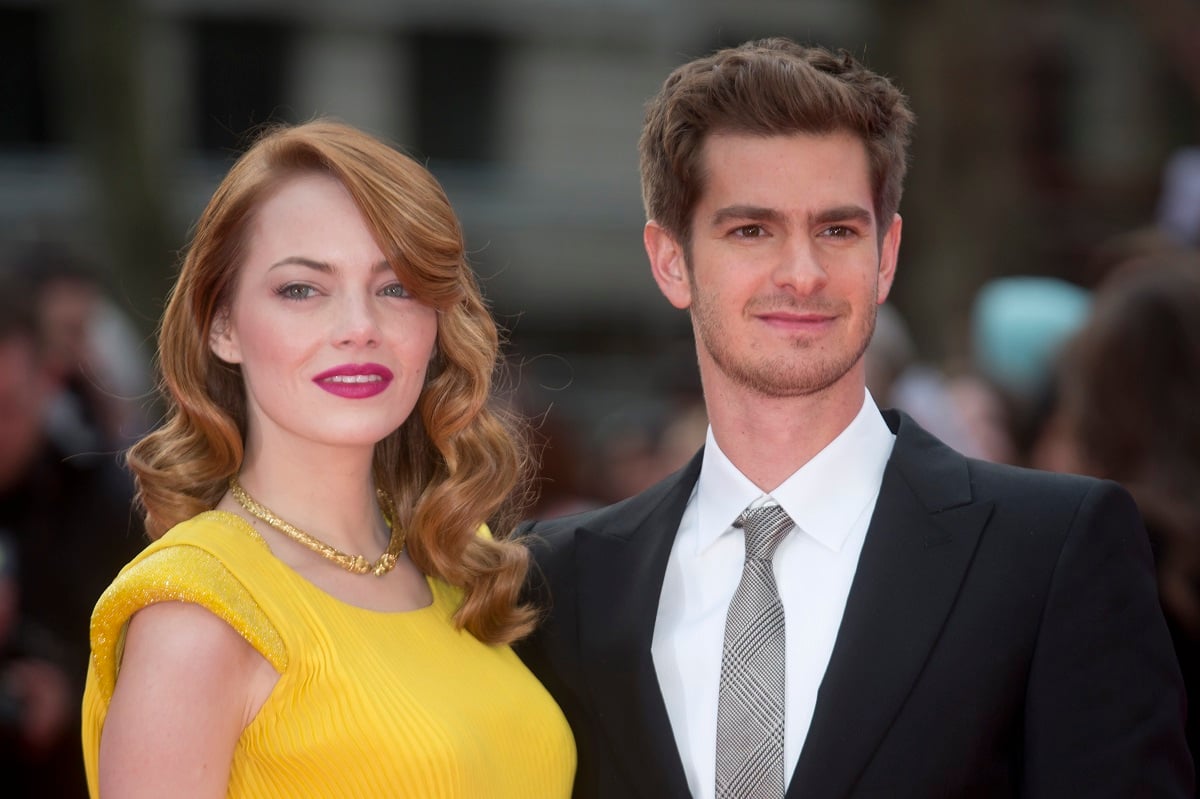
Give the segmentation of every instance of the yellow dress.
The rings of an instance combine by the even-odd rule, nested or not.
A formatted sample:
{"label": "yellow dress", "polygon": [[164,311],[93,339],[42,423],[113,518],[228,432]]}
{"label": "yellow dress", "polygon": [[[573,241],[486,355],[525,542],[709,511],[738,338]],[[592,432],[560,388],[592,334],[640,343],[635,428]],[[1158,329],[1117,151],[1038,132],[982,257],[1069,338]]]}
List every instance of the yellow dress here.
{"label": "yellow dress", "polygon": [[489,646],[453,626],[451,617],[461,601],[461,591],[431,578],[432,605],[411,612],[385,613],[350,606],[321,591],[273,556],[259,534],[239,516],[211,510],[175,527],[131,561],[99,600],[90,626],[92,652],[83,705],[84,754],[91,796],[98,797],[98,756],[101,732],[116,680],[127,622],[138,609],[159,601],[180,600],[198,603],[229,623],[269,661],[281,675],[271,695],[236,743],[228,796],[268,799],[398,797],[486,799],[569,797],[575,768],[575,747],[567,723],[554,701],[507,646]]}

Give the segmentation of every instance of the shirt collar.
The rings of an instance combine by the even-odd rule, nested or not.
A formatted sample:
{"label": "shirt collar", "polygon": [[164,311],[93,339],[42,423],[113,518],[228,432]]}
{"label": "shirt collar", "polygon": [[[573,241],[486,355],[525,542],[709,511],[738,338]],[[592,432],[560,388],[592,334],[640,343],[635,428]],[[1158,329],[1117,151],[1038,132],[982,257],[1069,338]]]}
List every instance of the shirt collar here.
{"label": "shirt collar", "polygon": [[831,550],[838,551],[861,515],[873,507],[895,439],[868,391],[864,393],[864,402],[855,418],[833,441],[789,477],[768,496],[743,475],[718,447],[710,425],[707,434],[700,475],[695,490],[697,505],[697,552],[703,551],[731,529],[732,523],[747,506],[772,499],[784,508],[800,530]]}

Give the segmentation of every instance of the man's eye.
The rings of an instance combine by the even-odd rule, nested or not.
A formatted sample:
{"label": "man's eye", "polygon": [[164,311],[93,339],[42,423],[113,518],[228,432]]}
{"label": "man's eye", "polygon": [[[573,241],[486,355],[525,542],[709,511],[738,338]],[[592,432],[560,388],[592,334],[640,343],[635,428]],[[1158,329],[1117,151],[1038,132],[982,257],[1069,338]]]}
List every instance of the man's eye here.
{"label": "man's eye", "polygon": [[853,236],[857,233],[852,228],[841,225],[835,225],[825,229],[825,235],[834,238],[848,238]]}
{"label": "man's eye", "polygon": [[752,224],[740,226],[734,229],[733,234],[738,237],[743,238],[756,238],[764,236],[765,232],[761,225]]}
{"label": "man's eye", "polygon": [[315,289],[311,286],[304,284],[287,284],[277,289],[276,293],[283,298],[293,300],[299,300],[306,299],[314,295]]}

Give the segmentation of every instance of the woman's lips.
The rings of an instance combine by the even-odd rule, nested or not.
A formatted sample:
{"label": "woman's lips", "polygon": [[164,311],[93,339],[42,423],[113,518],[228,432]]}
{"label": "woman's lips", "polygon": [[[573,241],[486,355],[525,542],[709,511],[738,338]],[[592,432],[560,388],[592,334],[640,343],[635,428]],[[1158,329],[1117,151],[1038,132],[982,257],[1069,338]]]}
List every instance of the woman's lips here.
{"label": "woman's lips", "polygon": [[335,367],[319,374],[312,379],[320,388],[339,397],[357,399],[372,397],[387,389],[394,377],[390,370],[379,364],[346,364]]}

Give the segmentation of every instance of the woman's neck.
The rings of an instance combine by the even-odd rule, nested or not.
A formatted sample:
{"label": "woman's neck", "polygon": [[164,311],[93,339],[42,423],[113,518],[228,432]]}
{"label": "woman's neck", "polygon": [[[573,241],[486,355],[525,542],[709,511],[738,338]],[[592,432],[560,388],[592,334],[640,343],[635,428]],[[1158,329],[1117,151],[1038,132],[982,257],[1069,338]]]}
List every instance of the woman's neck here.
{"label": "woman's neck", "polygon": [[242,487],[253,499],[280,518],[330,546],[348,553],[374,557],[387,543],[389,533],[380,509],[373,478],[371,453],[338,451],[314,453],[274,453],[265,448],[257,451],[247,450],[239,478]]}

